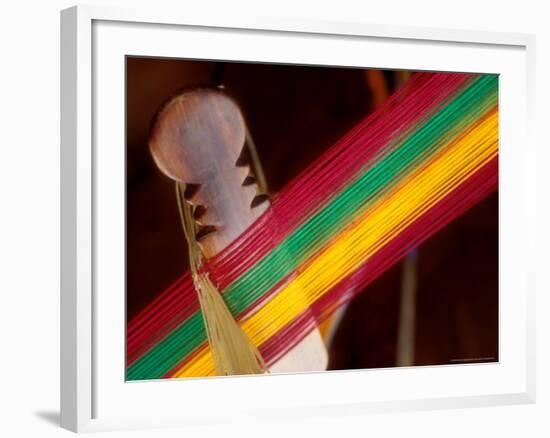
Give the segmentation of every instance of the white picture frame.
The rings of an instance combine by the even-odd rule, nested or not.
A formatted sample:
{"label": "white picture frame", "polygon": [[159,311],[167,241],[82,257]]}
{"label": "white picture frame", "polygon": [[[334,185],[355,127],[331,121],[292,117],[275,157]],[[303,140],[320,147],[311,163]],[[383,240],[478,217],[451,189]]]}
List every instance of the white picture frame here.
{"label": "white picture frame", "polygon": [[[337,22],[321,22],[295,18],[222,17],[215,14],[197,15],[191,11],[131,10],[105,7],[79,6],[62,11],[61,16],[61,253],[61,426],[75,432],[229,422],[252,417],[261,420],[284,417],[299,417],[526,403],[535,402],[534,285],[532,251],[535,226],[535,148],[532,125],[534,106],[534,35],[495,33]],[[124,383],[124,293],[122,259],[124,227],[123,215],[124,99],[124,59],[126,55],[160,56],[201,59],[221,59],[427,70],[469,71],[500,74],[500,292],[499,363],[462,365],[286,375],[174,380]],[[369,391],[353,392],[356,385],[368,385]],[[521,237],[514,232],[521,223],[523,231]]]}

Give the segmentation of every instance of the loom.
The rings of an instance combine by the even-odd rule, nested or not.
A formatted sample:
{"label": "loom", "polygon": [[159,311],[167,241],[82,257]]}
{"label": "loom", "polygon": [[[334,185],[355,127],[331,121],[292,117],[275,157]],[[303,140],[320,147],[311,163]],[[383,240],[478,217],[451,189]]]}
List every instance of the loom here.
{"label": "loom", "polygon": [[[277,371],[277,363],[286,363],[289,371],[306,362],[304,370],[322,370],[327,360],[318,336],[318,326],[373,280],[434,233],[497,189],[498,180],[498,77],[491,75],[417,73],[377,110],[362,121],[269,201],[264,197],[255,200],[256,188],[247,166],[235,167],[246,139],[246,125],[233,101],[217,90],[193,90],[176,97],[160,115],[151,139],[151,150],[161,170],[177,182],[183,204],[194,204],[192,212],[198,227],[192,230],[205,260],[196,266],[196,273],[185,273],[127,325],[127,379],[135,380],[224,374],[216,359],[206,317],[197,292],[197,272],[209,280],[238,329],[266,369]],[[227,187],[235,189],[228,196]]]}

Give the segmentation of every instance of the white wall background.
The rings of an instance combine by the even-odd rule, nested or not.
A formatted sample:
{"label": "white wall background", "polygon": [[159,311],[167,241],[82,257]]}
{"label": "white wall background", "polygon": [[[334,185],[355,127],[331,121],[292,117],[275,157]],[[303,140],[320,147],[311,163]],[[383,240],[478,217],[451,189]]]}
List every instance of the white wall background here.
{"label": "white wall background", "polygon": [[[44,437],[70,435],[57,427],[59,413],[59,136],[59,10],[74,5],[71,1],[58,0],[3,3],[0,16],[0,288],[0,437]],[[276,424],[258,424],[256,429],[238,424],[219,430],[214,428],[110,433],[112,437],[127,436],[239,436],[288,437],[301,435],[326,437],[371,436],[481,437],[486,436],[550,436],[549,332],[550,284],[547,274],[550,260],[545,250],[550,246],[549,234],[544,225],[550,223],[550,172],[544,167],[550,164],[548,146],[542,130],[548,126],[550,113],[546,99],[550,99],[550,13],[545,10],[545,1],[525,0],[511,4],[498,0],[413,1],[392,0],[371,2],[339,0],[323,4],[319,1],[278,0],[269,2],[232,0],[220,1],[152,1],[95,1],[95,3],[167,7],[215,9],[236,15],[245,10],[258,15],[299,16],[324,19],[456,28],[537,33],[537,62],[538,194],[538,335],[538,400],[536,405],[395,414],[371,415],[366,417],[320,418]]]}

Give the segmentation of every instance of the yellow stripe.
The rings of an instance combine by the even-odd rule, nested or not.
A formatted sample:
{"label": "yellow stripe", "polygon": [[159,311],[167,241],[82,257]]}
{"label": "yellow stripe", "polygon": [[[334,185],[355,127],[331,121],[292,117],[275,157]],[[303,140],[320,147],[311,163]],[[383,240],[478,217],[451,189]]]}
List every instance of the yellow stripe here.
{"label": "yellow stripe", "polygon": [[[494,110],[471,129],[446,147],[425,166],[404,181],[340,234],[326,250],[322,252],[291,281],[287,284],[269,301],[253,315],[240,323],[255,345],[261,345],[305,310],[333,286],[353,272],[369,258],[486,163],[498,154],[498,112]],[[194,360],[185,364],[175,373],[174,377],[206,376],[215,374],[210,350],[206,347]]]}

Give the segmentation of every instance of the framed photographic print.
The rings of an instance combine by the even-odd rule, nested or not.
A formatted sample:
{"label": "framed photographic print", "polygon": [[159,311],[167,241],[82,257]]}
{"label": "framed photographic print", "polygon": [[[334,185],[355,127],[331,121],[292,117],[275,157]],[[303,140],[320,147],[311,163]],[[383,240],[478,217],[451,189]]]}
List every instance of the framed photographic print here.
{"label": "framed photographic print", "polygon": [[250,417],[301,416],[530,402],[534,400],[533,314],[529,224],[533,224],[534,147],[531,136],[533,36],[295,20],[247,19],[88,7],[75,7],[62,12],[62,426],[75,431],[212,423]]}

